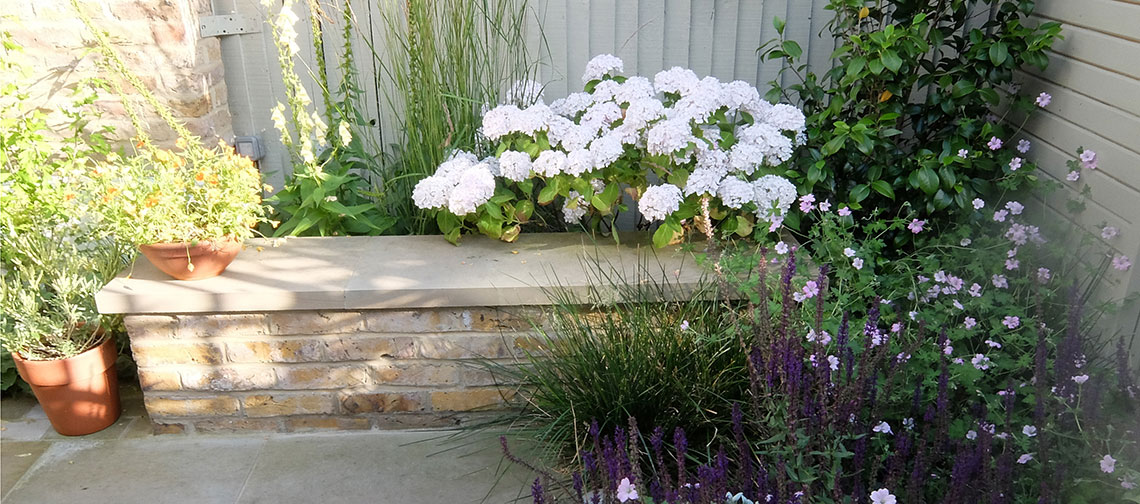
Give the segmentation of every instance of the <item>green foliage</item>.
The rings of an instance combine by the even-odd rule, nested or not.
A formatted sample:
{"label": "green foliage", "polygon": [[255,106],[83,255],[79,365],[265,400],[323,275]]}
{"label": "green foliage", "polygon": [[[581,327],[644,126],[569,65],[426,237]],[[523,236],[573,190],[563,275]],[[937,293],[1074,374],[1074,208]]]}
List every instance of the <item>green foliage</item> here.
{"label": "green foliage", "polygon": [[[808,146],[797,153],[800,190],[849,204],[854,208],[897,208],[908,201],[923,217],[946,220],[959,213],[968,213],[974,197],[992,198],[1005,192],[1029,186],[1037,179],[1030,161],[1015,170],[1009,164],[1018,154],[1010,147],[1020,129],[991,114],[995,110],[1027,115],[1037,109],[1033,97],[1020,96],[1013,82],[1014,71],[1028,67],[1044,69],[1048,63],[1047,51],[1060,36],[1060,25],[1054,22],[1028,23],[1034,3],[1020,0],[930,2],[905,0],[870,3],[860,0],[834,0],[826,7],[836,13],[829,26],[838,43],[832,55],[835,64],[825,72],[810,71],[802,60],[800,46],[782,36],[782,21],[776,20],[780,38],[765,45],[764,58],[784,61],[786,71],[797,75],[797,83],[783,87],[775,80],[769,97],[799,98],[808,117]],[[992,136],[1005,141],[1006,147],[997,151],[986,147]]]}

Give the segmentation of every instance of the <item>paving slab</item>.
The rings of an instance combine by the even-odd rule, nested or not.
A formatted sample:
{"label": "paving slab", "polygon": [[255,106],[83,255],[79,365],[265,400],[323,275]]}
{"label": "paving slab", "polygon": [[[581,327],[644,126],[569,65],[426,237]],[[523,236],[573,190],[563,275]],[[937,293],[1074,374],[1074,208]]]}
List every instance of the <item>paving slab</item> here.
{"label": "paving slab", "polygon": [[363,433],[339,433],[269,438],[238,501],[243,504],[295,502],[404,504],[455,503],[510,503],[522,496],[521,489],[527,488],[527,473],[503,461],[497,443],[490,440],[462,446],[444,440],[448,433],[432,432],[367,432]]}
{"label": "paving slab", "polygon": [[4,441],[0,447],[0,501],[8,493],[20,478],[39,458],[49,447],[51,443],[39,441]]}
{"label": "paving slab", "polygon": [[142,439],[95,441],[54,441],[3,500],[7,504],[62,502],[105,502],[162,504],[171,503],[235,503],[265,440],[260,438],[228,438],[182,437],[168,440],[154,437]]}

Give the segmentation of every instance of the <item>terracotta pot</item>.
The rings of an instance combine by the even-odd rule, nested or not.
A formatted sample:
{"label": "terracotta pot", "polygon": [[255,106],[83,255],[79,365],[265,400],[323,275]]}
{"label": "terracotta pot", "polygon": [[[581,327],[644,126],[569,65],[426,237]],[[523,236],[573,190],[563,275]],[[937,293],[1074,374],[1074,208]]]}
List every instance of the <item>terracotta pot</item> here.
{"label": "terracotta pot", "polygon": [[213,242],[202,240],[193,244],[185,243],[161,243],[139,246],[140,251],[161,271],[179,280],[197,280],[216,276],[223,272],[241,250],[241,243],[232,240]]}
{"label": "terracotta pot", "polygon": [[70,436],[84,435],[96,432],[110,426],[119,418],[121,411],[117,375],[114,366],[118,354],[111,338],[107,338],[102,344],[70,358],[54,360],[26,360],[14,351],[12,356],[20,376],[29,384],[53,427],[60,434]]}

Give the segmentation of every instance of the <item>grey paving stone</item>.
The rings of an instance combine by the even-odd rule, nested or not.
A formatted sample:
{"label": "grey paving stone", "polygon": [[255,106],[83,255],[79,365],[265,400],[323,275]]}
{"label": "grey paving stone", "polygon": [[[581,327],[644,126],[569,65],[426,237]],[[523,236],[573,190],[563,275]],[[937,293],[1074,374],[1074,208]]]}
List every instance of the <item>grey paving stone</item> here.
{"label": "grey paving stone", "polygon": [[54,432],[51,427],[50,422],[44,417],[37,418],[25,416],[25,417],[9,421],[7,420],[0,421],[0,440],[9,441],[32,441],[41,439],[46,433],[50,431]]}
{"label": "grey paving stone", "polygon": [[5,441],[0,444],[0,501],[7,494],[20,478],[38,459],[50,445],[50,443],[41,441]]}
{"label": "grey paving stone", "polygon": [[169,440],[153,438],[105,441],[71,440],[55,441],[4,500],[6,504],[60,502],[101,502],[161,504],[170,503],[234,503],[265,440],[258,438],[178,437]]}
{"label": "grey paving stone", "polygon": [[440,432],[366,432],[364,433],[276,437],[269,439],[254,468],[238,502],[243,504],[292,502],[425,504],[486,502],[505,503],[514,501],[526,485],[527,474],[512,466],[492,489],[501,460],[498,444],[492,440],[439,453],[449,447],[431,439],[441,437]]}

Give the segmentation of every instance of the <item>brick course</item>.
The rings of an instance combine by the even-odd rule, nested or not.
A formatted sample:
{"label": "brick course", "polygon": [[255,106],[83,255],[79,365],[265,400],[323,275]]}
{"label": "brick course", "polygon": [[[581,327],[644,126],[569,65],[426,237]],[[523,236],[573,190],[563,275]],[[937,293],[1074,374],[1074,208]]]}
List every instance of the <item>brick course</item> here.
{"label": "brick course", "polygon": [[481,359],[508,360],[523,348],[534,349],[535,334],[530,330],[532,321],[541,321],[541,310],[524,307],[505,311],[493,308],[338,311],[300,311],[257,314],[127,315],[126,323],[138,365],[148,411],[161,432],[295,431],[416,428],[453,426],[473,418],[509,408],[516,390],[480,366]]}

